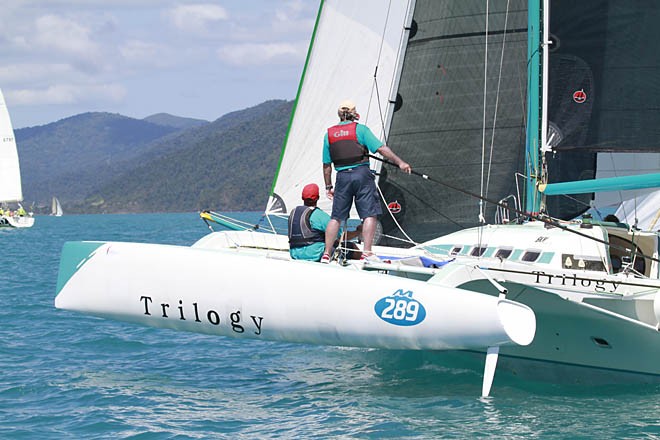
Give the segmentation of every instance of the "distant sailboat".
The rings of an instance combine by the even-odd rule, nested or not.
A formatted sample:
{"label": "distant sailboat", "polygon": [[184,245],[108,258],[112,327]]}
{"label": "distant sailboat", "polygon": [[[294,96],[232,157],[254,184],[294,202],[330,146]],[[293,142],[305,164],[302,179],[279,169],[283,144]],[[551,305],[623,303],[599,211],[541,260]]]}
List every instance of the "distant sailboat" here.
{"label": "distant sailboat", "polygon": [[59,200],[55,197],[52,198],[51,215],[54,216],[59,217],[63,215],[63,211]]}
{"label": "distant sailboat", "polygon": [[[1,89],[0,92],[0,227],[11,227],[22,228],[31,227],[34,223],[34,219],[31,214],[27,213],[19,202],[23,201],[18,154],[14,134],[6,104]],[[10,203],[14,203],[19,204],[17,208],[12,209]]]}

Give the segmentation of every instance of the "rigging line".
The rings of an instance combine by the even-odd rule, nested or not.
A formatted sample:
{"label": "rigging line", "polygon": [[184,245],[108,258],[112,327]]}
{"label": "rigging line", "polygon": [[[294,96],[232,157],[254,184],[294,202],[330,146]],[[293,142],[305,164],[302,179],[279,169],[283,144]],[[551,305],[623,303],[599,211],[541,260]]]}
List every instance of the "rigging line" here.
{"label": "rigging line", "polygon": [[489,154],[488,169],[487,173],[485,195],[488,195],[489,185],[491,173],[493,155],[495,134],[500,95],[503,66],[504,52],[506,44],[506,40],[510,0],[507,0],[507,5],[505,14],[504,29],[502,40],[502,45],[500,57],[500,64],[499,68],[497,89],[491,136],[490,150]]}
{"label": "rigging line", "polygon": [[[371,104],[373,95],[374,89],[375,88],[377,96],[377,101],[379,112],[381,115],[381,121],[382,119],[382,113],[378,91],[377,77],[378,67],[379,67],[385,39],[385,36],[390,16],[391,6],[391,0],[390,0],[387,8],[385,21],[383,25],[383,29],[381,35],[381,40],[378,52],[374,74],[374,83],[375,87],[371,89],[370,95],[365,121],[367,120],[370,113]],[[383,132],[384,134],[384,127]]]}
{"label": "rigging line", "polygon": [[[447,220],[453,224],[461,229],[465,229],[466,227],[450,217],[448,215],[444,214],[428,204],[427,202],[413,192],[402,186],[398,186],[399,189],[405,192],[412,197],[418,201],[422,204],[426,206],[432,211],[441,217]],[[396,166],[390,162],[385,161],[385,163]],[[377,160],[382,160],[381,158]]]}
{"label": "rigging line", "polygon": [[[485,27],[485,35],[484,58],[484,71],[483,94],[483,104],[482,127],[482,153],[481,168],[480,191],[480,196],[484,198],[484,177],[485,155],[486,120],[487,104],[487,90],[488,68],[488,45],[489,7],[490,1],[486,0]],[[481,224],[485,224],[484,210],[483,203],[483,199],[479,198],[479,221]]]}
{"label": "rigging line", "polygon": [[[400,231],[405,237],[409,243],[415,245],[417,244],[406,232],[399,223],[392,212],[389,209],[387,200],[385,198],[380,186],[376,185],[377,189],[384,204],[390,216]],[[404,241],[406,240],[401,240]]]}
{"label": "rigging line", "polygon": [[[655,258],[633,250],[630,250],[624,247],[613,244],[605,240],[600,239],[569,228],[561,224],[556,220],[548,216],[543,216],[513,208],[502,203],[481,196],[473,192],[459,188],[446,182],[433,178],[425,174],[418,172],[413,169],[410,173],[425,179],[470,196],[476,198],[478,198],[485,202],[514,211],[516,214],[533,219],[560,229],[609,246],[614,249],[621,250],[634,256],[638,255],[651,261],[660,262],[660,259]],[[393,162],[371,155],[367,156],[393,166],[397,166]]]}

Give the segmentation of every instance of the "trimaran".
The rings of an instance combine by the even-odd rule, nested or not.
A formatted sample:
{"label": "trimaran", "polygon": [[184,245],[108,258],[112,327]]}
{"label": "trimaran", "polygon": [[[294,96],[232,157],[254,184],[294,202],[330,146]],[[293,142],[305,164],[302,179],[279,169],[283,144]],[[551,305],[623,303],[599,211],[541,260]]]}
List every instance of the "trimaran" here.
{"label": "trimaran", "polygon": [[[657,232],[640,231],[632,225],[577,217],[589,208],[593,192],[626,190],[621,199],[634,197],[640,189],[660,186],[660,166],[641,176],[604,176],[596,166],[598,156],[643,153],[656,162],[660,148],[656,105],[660,97],[660,87],[632,93],[642,83],[660,77],[660,56],[657,41],[660,6],[654,2],[502,0],[416,1],[399,2],[324,0],[321,5],[285,143],[264,219],[287,215],[299,202],[301,188],[312,181],[322,186],[320,147],[324,130],[335,122],[336,103],[347,97],[357,102],[362,119],[413,167],[416,175],[407,175],[375,158],[372,162],[389,215],[383,217],[376,262],[338,259],[330,265],[290,260],[286,235],[255,230],[219,213],[203,212],[201,218],[235,229],[210,233],[190,247],[118,242],[69,242],[63,248],[55,303],[57,307],[145,325],[236,337],[331,345],[414,350],[449,350],[485,361],[482,395],[489,394],[496,368],[506,368],[522,378],[589,383],[660,382],[660,288]],[[329,212],[331,201],[321,199],[319,206]]]}

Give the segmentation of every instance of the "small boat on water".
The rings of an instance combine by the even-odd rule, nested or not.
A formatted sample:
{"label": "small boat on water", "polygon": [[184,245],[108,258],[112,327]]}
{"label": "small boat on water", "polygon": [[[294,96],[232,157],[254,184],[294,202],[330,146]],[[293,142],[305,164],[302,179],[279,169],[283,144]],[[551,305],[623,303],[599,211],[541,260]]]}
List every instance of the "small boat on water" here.
{"label": "small boat on water", "polygon": [[31,227],[34,223],[34,219],[31,213],[26,212],[20,203],[23,199],[18,153],[13,130],[9,114],[2,91],[0,89],[0,227],[25,228]]}
{"label": "small boat on water", "polygon": [[[266,227],[243,224],[217,212],[202,212],[203,220],[232,230],[212,232],[190,247],[118,242],[67,242],[62,253],[55,303],[56,307],[151,326],[245,338],[386,349],[445,350],[484,360],[483,395],[489,395],[496,369],[503,368],[521,377],[555,382],[588,383],[660,383],[660,243],[657,232],[639,230],[628,224],[583,216],[599,191],[637,191],[660,186],[660,167],[642,175],[607,177],[597,176],[596,156],[632,153],[660,154],[658,114],[650,103],[660,101],[660,88],[647,90],[635,107],[614,64],[635,78],[657,77],[647,61],[660,59],[655,46],[643,42],[656,41],[660,8],[655,2],[586,1],[579,4],[557,1],[401,1],[385,9],[376,1],[325,0],[322,4],[278,170],[265,211]],[[375,259],[351,260],[341,254],[329,265],[289,259],[287,234],[277,232],[272,217],[286,217],[298,203],[302,187],[311,181],[323,186],[319,150],[325,129],[332,124],[337,100],[349,96],[358,104],[364,121],[413,166],[414,175],[406,175],[379,158],[372,159],[386,213],[381,220]],[[331,202],[321,198],[319,206],[329,212]],[[627,43],[618,51],[610,41]],[[610,107],[618,102],[629,114]],[[332,54],[343,54],[340,64]],[[627,38],[635,28],[636,39]]]}

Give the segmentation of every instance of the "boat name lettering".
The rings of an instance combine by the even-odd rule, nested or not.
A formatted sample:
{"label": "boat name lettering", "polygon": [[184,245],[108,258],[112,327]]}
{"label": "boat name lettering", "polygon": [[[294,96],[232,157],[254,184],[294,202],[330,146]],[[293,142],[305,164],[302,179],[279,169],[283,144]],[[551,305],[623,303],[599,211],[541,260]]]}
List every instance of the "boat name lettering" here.
{"label": "boat name lettering", "polygon": [[[548,274],[542,271],[533,271],[532,274],[536,275],[535,283],[540,284],[580,287],[588,288],[593,286],[593,290],[597,292],[607,292],[612,293],[616,292],[621,283],[616,281],[600,280],[579,277],[575,274],[571,275],[561,274]],[[610,286],[609,291],[607,286]]]}
{"label": "boat name lettering", "polygon": [[376,303],[374,308],[375,312],[379,318],[388,323],[400,326],[412,326],[420,323],[426,318],[426,311],[423,305],[413,298],[413,292],[400,289],[390,295],[382,298]]}
{"label": "boat name lettering", "polygon": [[[202,323],[205,321],[214,326],[223,324],[223,320],[217,311],[210,309],[204,313],[200,312],[200,308],[197,302],[192,303],[192,311],[188,308],[186,311],[182,300],[178,300],[177,312],[174,312],[173,317],[168,314],[170,307],[169,303],[160,303],[161,318],[168,319],[173,319],[186,320],[194,318],[194,322]],[[247,327],[254,332],[255,335],[260,335],[262,331],[263,316],[250,315],[250,320],[248,324],[244,324],[240,309],[229,314],[225,322],[231,326],[232,330],[236,333],[244,333]],[[139,301],[143,303],[144,307],[144,315],[152,316],[152,312],[157,313],[154,309],[153,304],[153,299],[149,296],[141,296]]]}

